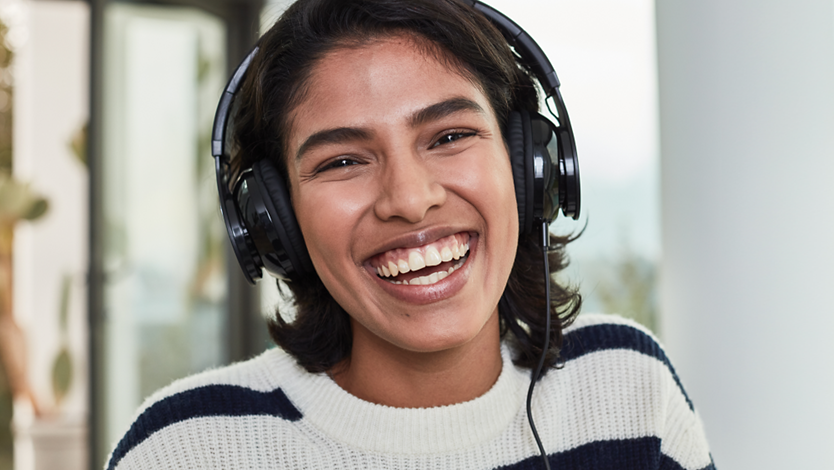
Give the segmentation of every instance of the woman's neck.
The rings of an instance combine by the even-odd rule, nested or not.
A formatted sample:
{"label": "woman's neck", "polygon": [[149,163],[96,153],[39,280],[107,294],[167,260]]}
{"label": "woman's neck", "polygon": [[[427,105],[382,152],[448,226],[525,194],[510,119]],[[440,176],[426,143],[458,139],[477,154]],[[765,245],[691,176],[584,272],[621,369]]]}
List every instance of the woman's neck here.
{"label": "woman's neck", "polygon": [[498,317],[497,312],[487,322],[479,334],[469,342],[454,348],[436,352],[416,352],[404,350],[381,339],[355,322],[353,326],[354,339],[351,357],[341,362],[330,371],[330,375],[339,386],[356,397],[372,403],[403,408],[428,408],[465,402],[481,396],[491,388],[500,374],[502,365]]}

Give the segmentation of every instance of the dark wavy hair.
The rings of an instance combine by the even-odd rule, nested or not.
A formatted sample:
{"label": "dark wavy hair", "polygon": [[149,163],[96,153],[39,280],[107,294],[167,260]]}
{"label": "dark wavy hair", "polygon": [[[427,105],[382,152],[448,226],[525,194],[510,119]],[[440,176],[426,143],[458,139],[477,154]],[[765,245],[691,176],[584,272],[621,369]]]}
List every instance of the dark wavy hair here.
{"label": "dark wavy hair", "polygon": [[[461,0],[299,0],[291,6],[259,41],[260,51],[254,58],[237,98],[234,129],[235,143],[232,165],[235,172],[249,167],[260,158],[270,158],[286,179],[286,143],[291,123],[288,116],[307,96],[309,79],[314,68],[325,55],[338,49],[360,47],[374,41],[395,35],[411,35],[425,52],[469,79],[484,92],[501,126],[505,128],[510,110],[538,111],[538,94],[528,66],[509,46],[501,34],[486,18]],[[278,310],[268,326],[271,338],[310,372],[324,372],[351,355],[352,334],[349,316],[330,294],[316,274],[293,277],[287,284],[294,299],[296,316],[288,322]],[[542,351],[545,333],[545,279],[540,234],[520,235],[514,266],[499,305],[502,337],[511,343],[516,365],[534,368]],[[563,339],[562,330],[579,313],[581,298],[576,289],[558,284],[552,275],[566,266],[565,246],[573,238],[552,236],[549,257],[551,293],[549,302],[552,315],[551,338],[546,357],[546,366],[556,366]]]}

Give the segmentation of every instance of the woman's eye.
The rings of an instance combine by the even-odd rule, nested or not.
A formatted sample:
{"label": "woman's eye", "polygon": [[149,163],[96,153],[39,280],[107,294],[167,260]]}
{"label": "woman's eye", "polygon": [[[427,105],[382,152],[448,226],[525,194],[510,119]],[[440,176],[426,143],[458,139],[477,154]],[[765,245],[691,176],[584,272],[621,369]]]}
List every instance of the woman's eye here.
{"label": "woman's eye", "polygon": [[455,142],[463,138],[473,136],[476,134],[473,132],[451,132],[440,137],[432,146],[433,149],[441,145],[450,144]]}
{"label": "woman's eye", "polygon": [[338,158],[324,165],[317,170],[317,172],[321,172],[333,169],[345,167],[358,164],[355,160],[348,158]]}

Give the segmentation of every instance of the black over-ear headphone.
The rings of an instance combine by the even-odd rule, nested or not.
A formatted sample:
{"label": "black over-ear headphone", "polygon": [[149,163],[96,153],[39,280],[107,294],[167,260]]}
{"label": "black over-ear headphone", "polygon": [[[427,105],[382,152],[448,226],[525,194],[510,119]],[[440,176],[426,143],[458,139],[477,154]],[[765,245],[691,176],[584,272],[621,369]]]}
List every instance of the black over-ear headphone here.
{"label": "black over-ear headphone", "polygon": [[[232,187],[233,176],[230,165],[230,136],[227,132],[234,97],[254,56],[258,51],[257,45],[235,70],[226,87],[217,108],[212,135],[212,153],[214,157],[221,208],[232,246],[246,278],[251,284],[262,278],[262,268],[279,278],[312,273],[314,269],[293,211],[284,179],[269,159],[258,160],[249,168],[243,169]],[[539,113],[511,111],[505,136],[509,149],[518,207],[520,234],[528,234],[542,223],[552,221],[560,208],[565,216],[578,219],[580,207],[579,171],[574,138],[567,112],[559,90],[560,83],[550,62],[536,42],[512,20],[488,5],[471,0],[470,4],[492,22],[531,68],[548,98],[555,102],[557,126]]]}

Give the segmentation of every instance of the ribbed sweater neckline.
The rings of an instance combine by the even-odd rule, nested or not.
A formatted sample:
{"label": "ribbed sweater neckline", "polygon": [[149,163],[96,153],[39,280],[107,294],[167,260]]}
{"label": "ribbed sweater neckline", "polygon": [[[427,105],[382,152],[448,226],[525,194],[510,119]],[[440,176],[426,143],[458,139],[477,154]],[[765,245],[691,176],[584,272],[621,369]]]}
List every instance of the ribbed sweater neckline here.
{"label": "ribbed sweater neckline", "polygon": [[517,415],[524,402],[526,389],[529,384],[529,372],[513,366],[508,348],[502,345],[502,370],[495,384],[482,396],[460,404],[429,408],[398,408],[367,402],[348,393],[325,374],[311,374],[302,369],[285,353],[278,364],[281,385],[288,397],[301,411],[305,421],[331,439],[365,451],[400,454],[434,454],[463,449],[480,444],[499,435]]}

